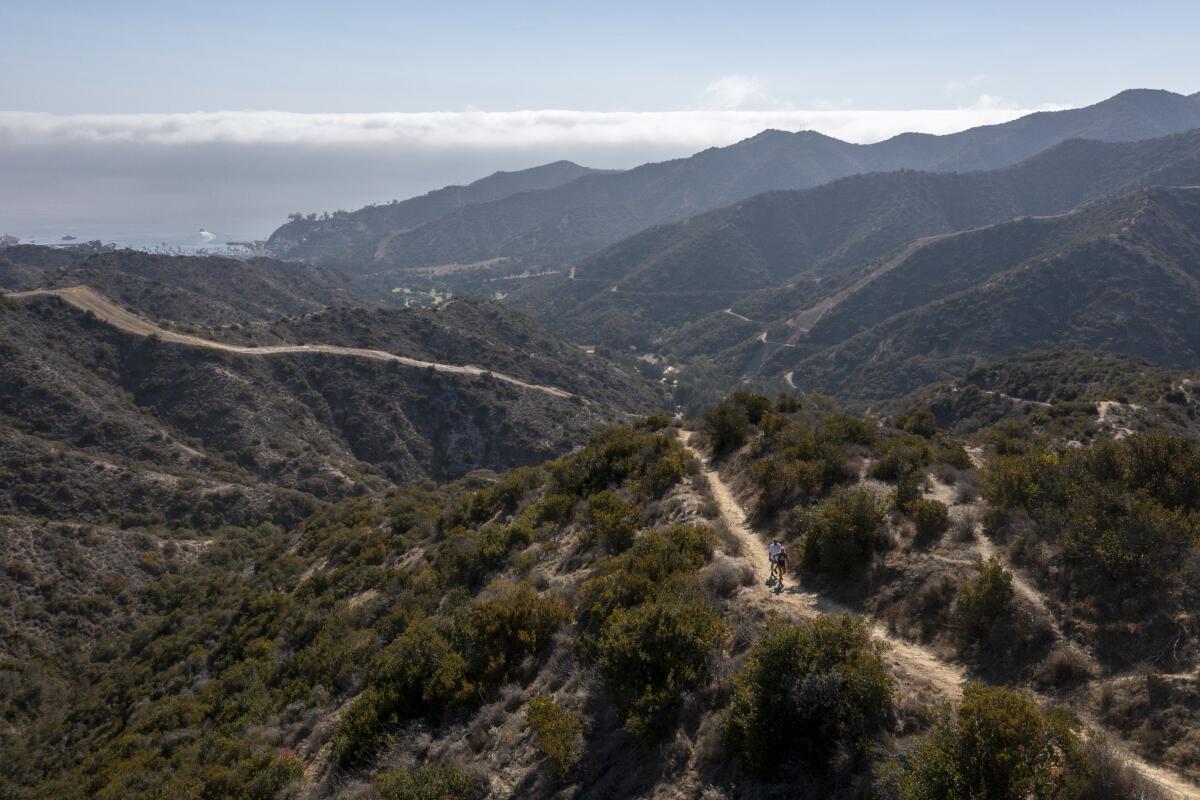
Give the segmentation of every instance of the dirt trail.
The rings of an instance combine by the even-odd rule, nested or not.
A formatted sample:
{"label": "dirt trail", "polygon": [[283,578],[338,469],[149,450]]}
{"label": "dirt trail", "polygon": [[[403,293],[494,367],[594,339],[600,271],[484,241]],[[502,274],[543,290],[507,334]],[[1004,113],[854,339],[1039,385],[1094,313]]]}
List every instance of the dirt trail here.
{"label": "dirt trail", "polygon": [[743,544],[742,559],[753,569],[757,583],[743,591],[743,598],[753,605],[789,613],[798,618],[811,619],[822,614],[848,614],[867,621],[875,637],[888,645],[885,658],[894,673],[907,684],[923,685],[947,701],[958,701],[966,676],[961,667],[946,663],[929,649],[894,637],[878,622],[862,614],[794,585],[778,594],[760,590],[770,576],[763,543],[747,524],[745,513],[728,486],[718,474],[689,443],[691,432],[680,430],[679,434],[685,447],[704,464],[703,473],[725,523]]}
{"label": "dirt trail", "polygon": [[489,375],[495,379],[521,388],[540,392],[560,398],[571,398],[577,395],[555,387],[529,383],[514,377],[473,365],[456,365],[431,362],[410,358],[379,350],[318,344],[261,346],[247,346],[228,344],[168,330],[123,308],[86,286],[77,286],[59,289],[46,289],[4,294],[9,298],[25,298],[47,296],[57,297],[83,311],[92,313],[99,319],[127,333],[140,336],[157,336],[161,341],[252,356],[316,353],[371,359],[396,363],[415,368],[431,369],[443,373],[470,376]]}
{"label": "dirt trail", "polygon": [[[779,594],[761,591],[769,576],[763,541],[749,528],[745,512],[727,483],[690,443],[692,432],[678,429],[678,434],[685,448],[703,464],[702,471],[724,522],[743,545],[741,559],[753,569],[757,584],[744,589],[739,597],[753,606],[789,613],[797,618],[810,619],[820,614],[848,614],[867,621],[875,637],[887,645],[886,659],[893,674],[909,687],[926,688],[936,692],[936,698],[952,703],[960,700],[967,673],[960,665],[947,662],[928,648],[895,637],[873,618],[795,586]],[[1108,736],[1109,745],[1141,776],[1179,800],[1200,800],[1200,788],[1168,770],[1145,761],[1114,736]],[[1014,585],[1017,591],[1053,619],[1044,599],[1031,584],[1014,576]],[[1084,725],[1096,731],[1105,731],[1104,724],[1086,712],[1080,717]],[[992,543],[980,536],[980,554],[995,552]]]}

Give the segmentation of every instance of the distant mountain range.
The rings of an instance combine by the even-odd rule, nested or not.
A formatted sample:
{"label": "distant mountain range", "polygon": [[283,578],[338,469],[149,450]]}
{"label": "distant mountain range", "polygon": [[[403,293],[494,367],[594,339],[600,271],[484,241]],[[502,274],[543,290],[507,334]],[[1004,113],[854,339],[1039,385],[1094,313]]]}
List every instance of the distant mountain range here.
{"label": "distant mountain range", "polygon": [[268,247],[273,254],[290,258],[311,260],[329,258],[339,261],[369,263],[382,247],[384,252],[393,237],[469,205],[489,202],[518,193],[553,188],[585,175],[601,172],[566,161],[558,162],[515,172],[498,172],[465,186],[451,186],[400,202],[369,206],[350,213],[341,212],[322,218],[297,216],[273,233],[268,241]]}
{"label": "distant mountain range", "polygon": [[1011,122],[943,136],[904,134],[873,145],[850,144],[813,132],[768,131],[728,147],[709,149],[688,158],[649,164],[620,173],[571,174],[584,168],[560,164],[489,180],[485,191],[470,187],[449,189],[394,206],[380,206],[327,220],[299,220],[277,230],[270,240],[274,252],[292,257],[323,258],[358,271],[489,263],[501,258],[533,268],[559,268],[647,227],[676,220],[772,190],[807,188],[861,172],[917,169],[943,172],[992,169],[1013,164],[1067,139],[1086,138],[1101,141],[1124,141],[1156,137],[1200,127],[1200,98],[1162,91],[1130,90],[1087,108],[1033,114]]}
{"label": "distant mountain range", "polygon": [[935,240],[902,256],[896,264],[847,294],[789,347],[776,348],[762,367],[769,374],[789,373],[795,385],[864,400],[898,396],[925,384],[963,374],[984,360],[1024,351],[1048,348],[1096,349],[1142,357],[1163,365],[1182,367],[1200,363],[1200,187],[1143,189],[1057,217],[1020,219]]}
{"label": "distant mountain range", "polygon": [[[540,313],[566,335],[612,345],[635,344],[642,348],[661,349],[660,336],[675,342],[668,348],[686,355],[712,350],[704,332],[686,329],[676,334],[669,329],[699,320],[706,332],[720,328],[724,337],[751,336],[825,302],[884,265],[874,263],[915,240],[1023,216],[1063,213],[1085,202],[1143,186],[1200,184],[1200,130],[1195,132],[1125,144],[1070,140],[1015,166],[996,171],[947,174],[908,171],[854,176],[809,190],[765,193],[734,205],[637,234],[580,262],[571,274],[529,284],[509,301]],[[790,337],[790,329],[771,336]]]}

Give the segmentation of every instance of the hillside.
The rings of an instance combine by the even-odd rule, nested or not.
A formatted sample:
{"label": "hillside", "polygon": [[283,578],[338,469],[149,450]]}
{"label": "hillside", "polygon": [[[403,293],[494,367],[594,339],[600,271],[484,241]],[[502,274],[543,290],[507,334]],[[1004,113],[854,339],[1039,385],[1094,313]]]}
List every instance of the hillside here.
{"label": "hillside", "polygon": [[1159,430],[1200,437],[1200,371],[1194,368],[1175,370],[1126,355],[1094,351],[1045,350],[1028,352],[996,360],[973,370],[957,380],[925,387],[910,395],[874,405],[875,412],[896,415],[930,411],[939,427],[958,435],[1026,429],[1031,436],[1043,436],[1059,442],[1080,442],[1107,435],[1121,438],[1140,431]]}
{"label": "hillside", "polygon": [[[932,430],[927,438],[838,412],[814,397],[770,401],[743,394],[713,410],[691,430],[673,430],[661,416],[607,431],[567,458],[497,476],[388,490],[335,504],[284,535],[269,528],[220,530],[196,553],[187,541],[125,585],[95,648],[55,650],[54,640],[7,664],[0,783],[14,798],[116,798],[137,795],[325,798],[760,797],[775,796],[925,798],[944,780],[975,786],[981,772],[1008,797],[1029,796],[1033,782],[1065,800],[1194,800],[1200,755],[1188,735],[1195,723],[1195,641],[1157,653],[1172,618],[1189,630],[1194,618],[1195,521],[1173,527],[1170,514],[1195,511],[1195,443],[1165,441],[1184,462],[1169,465],[1156,448],[1118,444],[1108,472],[1089,470],[1089,453],[1034,453],[1010,460],[988,451],[978,472],[960,443]],[[1035,500],[1004,494],[1009,469],[1060,470],[1078,498],[1143,496],[1161,535],[1133,568],[1076,560],[1096,539],[1058,537],[1053,525],[1056,497]],[[54,580],[56,563],[37,554],[6,571],[30,606],[40,583],[61,604],[100,604],[81,577]],[[771,535],[787,539],[796,560],[781,582],[766,579],[763,548]],[[1076,594],[1063,593],[1046,571],[1062,547]],[[51,539],[75,566],[82,560],[64,529]],[[1148,484],[1142,468],[1170,477],[1176,493]],[[1099,537],[1133,512],[1116,510]],[[1026,510],[1026,537],[1010,536]],[[1107,585],[1099,579],[1110,565],[1120,571]],[[130,558],[113,552],[113,574]]]}
{"label": "hillside", "polygon": [[[453,478],[479,468],[502,469],[559,455],[580,444],[591,432],[655,401],[635,376],[539,332],[497,306],[475,306],[434,318],[431,311],[374,312],[420,316],[394,324],[396,348],[406,344],[399,331],[430,331],[421,353],[437,357],[471,346],[475,362],[503,361],[521,368],[529,377],[546,377],[582,389],[601,389],[608,402],[469,365],[436,363],[353,346],[320,345],[245,347],[158,327],[86,291],[0,298],[0,344],[6,367],[0,378],[0,425],[5,429],[0,510],[103,523],[122,520],[126,514],[171,525],[195,524],[194,519],[247,524],[269,519],[285,525],[311,510],[316,499],[337,497],[389,483]],[[499,338],[454,329],[455,324],[485,324],[493,331],[509,331],[524,348],[548,344],[547,352],[532,356]],[[313,323],[324,333],[352,323],[353,314]],[[347,329],[340,337],[353,345],[359,330]]]}
{"label": "hillside", "polygon": [[[376,253],[370,271],[486,262],[501,258],[537,269],[558,268],[645,228],[721,207],[766,191],[813,187],[841,177],[868,172],[910,169],[941,171],[993,169],[1013,164],[1067,139],[1085,137],[1108,142],[1149,138],[1200,128],[1200,101],[1167,92],[1140,90],[1123,93],[1087,108],[1035,114],[1012,122],[938,137],[908,134],[871,145],[850,144],[810,131],[795,132],[769,131],[727,147],[713,148],[684,159],[648,164],[616,174],[591,174],[546,190],[517,193],[499,200],[467,206],[408,230],[396,229],[384,239],[372,238]],[[362,268],[361,246],[346,249],[348,267]]]}
{"label": "hillside", "polygon": [[332,305],[352,305],[357,301],[346,275],[326,268],[262,258],[247,260],[213,256],[173,256],[130,250],[79,247],[63,249],[26,245],[0,250],[0,289],[13,291],[86,285],[152,318],[205,325],[243,323],[311,312]]}
{"label": "hillside", "polygon": [[271,234],[267,248],[275,255],[292,259],[315,260],[332,258],[340,263],[365,264],[375,259],[377,250],[392,236],[433,220],[469,205],[488,202],[522,192],[548,189],[598,171],[565,161],[553,163],[515,172],[498,172],[464,186],[450,186],[407,200],[366,207],[350,213],[340,212],[319,218],[314,215],[293,219]]}
{"label": "hillside", "polygon": [[1192,188],[1144,190],[1052,219],[1016,221],[935,241],[840,300],[808,333],[797,334],[793,348],[780,348],[763,367],[769,373],[793,370],[796,384],[863,399],[893,397],[925,384],[963,374],[985,360],[1022,351],[1047,348],[1098,349],[1141,357],[1177,368],[1197,363],[1200,331],[1195,322],[1200,305],[1200,190]]}
{"label": "hillside", "polygon": [[677,338],[686,355],[704,351],[691,346],[704,334],[688,328],[673,334],[669,329],[701,320],[700,329],[731,324],[718,316],[726,307],[759,325],[747,327],[740,337],[747,339],[836,294],[881,265],[873,261],[909,255],[900,248],[917,240],[1022,216],[1060,213],[1097,198],[1148,185],[1186,185],[1200,183],[1200,132],[1132,143],[1066,142],[1018,165],[997,171],[939,175],[926,172],[881,173],[852,177],[806,191],[769,193],[680,222],[644,231],[580,262],[568,278],[543,281],[513,296],[508,302],[534,310],[570,336],[621,346],[657,347],[655,337]]}
{"label": "hillside", "polygon": [[378,349],[425,361],[459,364],[482,364],[494,372],[507,374],[535,384],[551,385],[614,408],[641,410],[658,407],[662,400],[637,374],[632,366],[619,366],[611,360],[590,354],[541,327],[527,315],[493,301],[460,298],[429,309],[392,310],[356,308],[335,308],[258,325],[227,327],[213,333],[223,341],[269,346],[293,342],[316,342],[345,347]]}

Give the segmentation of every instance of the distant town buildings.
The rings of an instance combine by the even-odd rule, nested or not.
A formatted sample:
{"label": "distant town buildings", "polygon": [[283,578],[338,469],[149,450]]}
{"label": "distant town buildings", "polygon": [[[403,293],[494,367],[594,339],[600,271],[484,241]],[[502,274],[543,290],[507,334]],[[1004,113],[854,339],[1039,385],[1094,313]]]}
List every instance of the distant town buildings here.
{"label": "distant town buildings", "polygon": [[8,247],[17,245],[20,241],[17,237],[5,234],[0,234],[0,250]]}

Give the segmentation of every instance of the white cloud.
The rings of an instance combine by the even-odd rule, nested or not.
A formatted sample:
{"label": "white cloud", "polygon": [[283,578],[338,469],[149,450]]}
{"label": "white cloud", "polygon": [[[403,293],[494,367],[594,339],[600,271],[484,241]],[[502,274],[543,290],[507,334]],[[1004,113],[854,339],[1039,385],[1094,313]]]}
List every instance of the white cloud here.
{"label": "white cloud", "polygon": [[703,92],[704,105],[708,108],[724,110],[733,110],[751,107],[766,108],[779,108],[785,105],[768,93],[765,81],[757,77],[740,75],[729,75],[720,78],[707,85]]}
{"label": "white cloud", "polygon": [[[59,115],[36,112],[0,112],[0,142],[7,144],[137,144],[169,146],[202,144],[339,146],[359,144],[427,148],[534,148],[548,146],[658,146],[699,148],[732,143],[768,128],[791,130],[809,129],[854,142],[873,142],[904,131],[947,133],[978,125],[1006,121],[1028,112],[985,94],[967,108],[923,110],[859,110],[843,108],[748,110],[721,109],[665,112],[604,112],[560,110],[387,113],[305,113],[253,111],[110,115]],[[727,100],[749,97],[730,90]]]}

